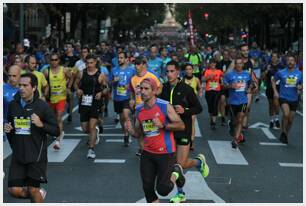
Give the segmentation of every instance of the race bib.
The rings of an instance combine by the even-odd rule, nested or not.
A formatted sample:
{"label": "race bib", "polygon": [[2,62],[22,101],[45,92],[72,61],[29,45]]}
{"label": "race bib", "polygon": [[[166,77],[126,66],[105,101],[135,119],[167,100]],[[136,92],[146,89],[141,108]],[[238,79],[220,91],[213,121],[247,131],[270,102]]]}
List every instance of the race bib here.
{"label": "race bib", "polygon": [[20,118],[20,119],[16,117],[14,119],[15,134],[22,135],[31,135],[31,121],[30,117],[24,118]]}
{"label": "race bib", "polygon": [[238,82],[236,83],[239,88],[234,91],[238,92],[244,92],[246,88],[246,83],[244,82]]}
{"label": "race bib", "polygon": [[127,90],[125,86],[118,86],[117,89],[117,95],[122,96],[126,96],[127,94]]}
{"label": "race bib", "polygon": [[287,77],[286,82],[285,88],[286,87],[296,87],[297,81],[297,77],[295,76],[291,77],[293,76],[289,77],[291,76]]}
{"label": "race bib", "polygon": [[58,86],[53,86],[51,92],[52,90],[51,94],[57,96],[61,95],[62,93],[62,88],[59,84]]}
{"label": "race bib", "polygon": [[153,120],[146,120],[142,122],[142,125],[144,133],[146,137],[151,137],[158,136],[160,134],[159,129],[159,128],[154,125]]}
{"label": "race bib", "polygon": [[213,90],[216,90],[218,86],[218,82],[214,82],[210,81],[209,84],[209,88]]}
{"label": "race bib", "polygon": [[92,105],[93,97],[92,95],[84,95],[83,94],[82,99],[81,105],[86,106],[91,106]]}

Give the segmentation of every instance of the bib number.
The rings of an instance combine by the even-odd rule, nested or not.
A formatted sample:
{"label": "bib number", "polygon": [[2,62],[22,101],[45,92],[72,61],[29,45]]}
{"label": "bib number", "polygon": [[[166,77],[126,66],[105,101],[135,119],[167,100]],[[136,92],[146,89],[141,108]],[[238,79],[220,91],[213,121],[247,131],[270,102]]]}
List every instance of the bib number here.
{"label": "bib number", "polygon": [[118,86],[117,89],[117,95],[122,96],[126,96],[127,94],[127,88],[126,90],[125,86]]}
{"label": "bib number", "polygon": [[286,82],[285,88],[286,87],[296,87],[297,81],[297,77],[287,77]]}
{"label": "bib number", "polygon": [[218,82],[214,82],[210,81],[209,84],[209,88],[213,90],[216,90],[218,86]]}
{"label": "bib number", "polygon": [[152,120],[146,120],[142,122],[142,125],[144,133],[146,137],[151,137],[158,136],[160,134],[159,129],[159,128],[155,126]]}
{"label": "bib number", "polygon": [[30,117],[26,117],[28,118],[23,119],[25,118],[19,118],[21,119],[15,118],[14,120],[15,134],[22,135],[31,135],[31,121]]}
{"label": "bib number", "polygon": [[82,99],[81,105],[86,106],[91,106],[93,101],[93,96],[91,95],[84,95],[83,94]]}

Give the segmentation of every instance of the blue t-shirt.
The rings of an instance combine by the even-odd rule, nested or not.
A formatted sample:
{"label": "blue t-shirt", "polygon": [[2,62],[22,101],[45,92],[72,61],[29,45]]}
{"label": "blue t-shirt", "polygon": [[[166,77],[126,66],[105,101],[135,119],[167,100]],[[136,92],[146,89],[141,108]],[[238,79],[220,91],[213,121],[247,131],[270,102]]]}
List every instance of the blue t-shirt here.
{"label": "blue t-shirt", "polygon": [[3,100],[4,108],[3,106],[4,112],[4,122],[6,122],[7,121],[8,109],[10,102],[14,99],[14,95],[19,91],[19,88],[15,87],[13,87],[9,84],[7,84],[5,83],[3,87]]}
{"label": "blue t-shirt", "polygon": [[136,74],[136,72],[134,68],[128,66],[124,69],[123,69],[118,66],[113,68],[109,76],[110,83],[114,78],[118,76],[119,77],[119,81],[113,84],[113,99],[116,101],[121,101],[126,100],[130,98],[130,93],[129,86],[131,78]]}
{"label": "blue t-shirt", "polygon": [[239,85],[241,87],[238,89],[234,89],[230,88],[229,91],[229,100],[228,98],[229,104],[234,105],[246,104],[248,101],[247,94],[247,90],[251,82],[251,78],[250,74],[246,71],[238,72],[234,70],[225,74],[223,81],[225,85],[229,85],[235,83]]}
{"label": "blue t-shirt", "polygon": [[103,74],[107,76],[109,76],[109,72],[107,68],[104,66],[100,66],[100,70],[101,74]]}
{"label": "blue t-shirt", "polygon": [[159,76],[157,76],[158,78],[161,74],[162,69],[163,61],[161,58],[157,57],[154,59],[150,59],[150,57],[147,64],[148,66],[148,71],[152,72],[157,75]]}
{"label": "blue t-shirt", "polygon": [[298,85],[302,84],[303,80],[302,72],[300,71],[296,68],[294,70],[290,71],[289,71],[288,67],[277,72],[274,77],[275,81],[280,81],[280,89],[279,93],[280,98],[287,99],[285,100],[292,101],[298,101],[297,85]]}

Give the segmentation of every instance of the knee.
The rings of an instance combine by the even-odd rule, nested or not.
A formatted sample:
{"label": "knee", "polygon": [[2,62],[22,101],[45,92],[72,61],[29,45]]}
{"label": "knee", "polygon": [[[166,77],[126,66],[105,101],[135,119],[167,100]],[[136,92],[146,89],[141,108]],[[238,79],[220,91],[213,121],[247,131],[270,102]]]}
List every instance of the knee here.
{"label": "knee", "polygon": [[29,187],[29,193],[32,197],[33,196],[37,193],[38,193],[40,188],[33,187]]}
{"label": "knee", "polygon": [[290,118],[290,117],[289,113],[283,113],[283,118],[289,120]]}
{"label": "knee", "polygon": [[15,197],[19,197],[22,192],[22,189],[24,188],[20,187],[9,187],[8,190],[9,194]]}

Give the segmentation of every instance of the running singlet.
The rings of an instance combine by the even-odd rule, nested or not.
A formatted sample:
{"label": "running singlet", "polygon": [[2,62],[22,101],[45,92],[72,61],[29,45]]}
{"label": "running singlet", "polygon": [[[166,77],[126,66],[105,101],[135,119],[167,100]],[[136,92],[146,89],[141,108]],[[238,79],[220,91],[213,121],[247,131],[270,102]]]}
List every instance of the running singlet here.
{"label": "running singlet", "polygon": [[169,122],[167,115],[167,106],[169,102],[157,98],[154,106],[149,109],[145,109],[143,104],[138,105],[136,108],[136,117],[140,123],[141,126],[144,133],[144,150],[151,153],[160,154],[174,153],[176,150],[173,132],[168,130],[162,129],[157,128],[159,127],[154,126],[153,120],[155,117],[159,118],[164,125]]}
{"label": "running singlet", "polygon": [[197,88],[197,80],[198,78],[194,76],[190,79],[188,79],[185,75],[184,80],[184,82],[193,88],[193,89],[196,95],[198,93]]}
{"label": "running singlet", "polygon": [[158,88],[159,86],[160,88],[161,84],[159,80],[155,75],[150,72],[146,72],[146,74],[145,75],[140,77],[136,75],[132,77],[130,84],[130,91],[131,89],[134,93],[135,97],[135,102],[136,106],[142,103],[141,95],[140,90],[140,84],[143,79],[147,78],[151,78],[155,80],[157,84]]}
{"label": "running singlet", "polygon": [[119,81],[113,84],[113,99],[116,101],[121,101],[130,99],[130,91],[128,88],[128,86],[130,83],[131,78],[135,75],[135,69],[131,68],[132,67],[127,67],[123,69],[119,67],[115,67],[111,72],[109,78],[111,82],[115,77],[119,77]]}
{"label": "running singlet", "polygon": [[19,91],[19,88],[15,87],[13,87],[9,84],[6,84],[6,82],[3,87],[3,100],[4,108],[3,106],[4,112],[4,122],[7,119],[8,109],[10,102],[14,99],[14,95]]}
{"label": "running singlet", "polygon": [[281,80],[280,81],[280,95],[279,93],[280,98],[287,99],[285,100],[292,101],[298,101],[297,85],[303,84],[302,83],[303,81],[302,72],[300,71],[296,68],[292,71],[288,71],[290,70],[288,68],[284,68],[286,69],[281,70],[276,73],[274,77],[275,81]]}
{"label": "running singlet", "polygon": [[66,80],[64,72],[64,69],[61,65],[59,71],[57,74],[52,73],[52,69],[50,69],[49,77],[50,89],[51,90],[50,95],[50,102],[53,104],[60,102],[58,101],[65,100],[66,98]]}
{"label": "running singlet", "polygon": [[234,70],[225,74],[224,79],[224,84],[228,85],[233,84],[238,84],[239,88],[235,89],[231,88],[229,90],[229,100],[228,98],[229,104],[234,105],[246,104],[248,101],[247,94],[247,90],[251,82],[251,78],[250,74],[246,71],[238,72]]}
{"label": "running singlet", "polygon": [[205,78],[211,75],[214,75],[213,79],[210,79],[206,81],[206,91],[220,91],[221,89],[220,80],[221,82],[221,77],[223,76],[223,72],[221,70],[215,69],[215,71],[214,71],[211,69],[207,69],[204,74],[204,76]]}

